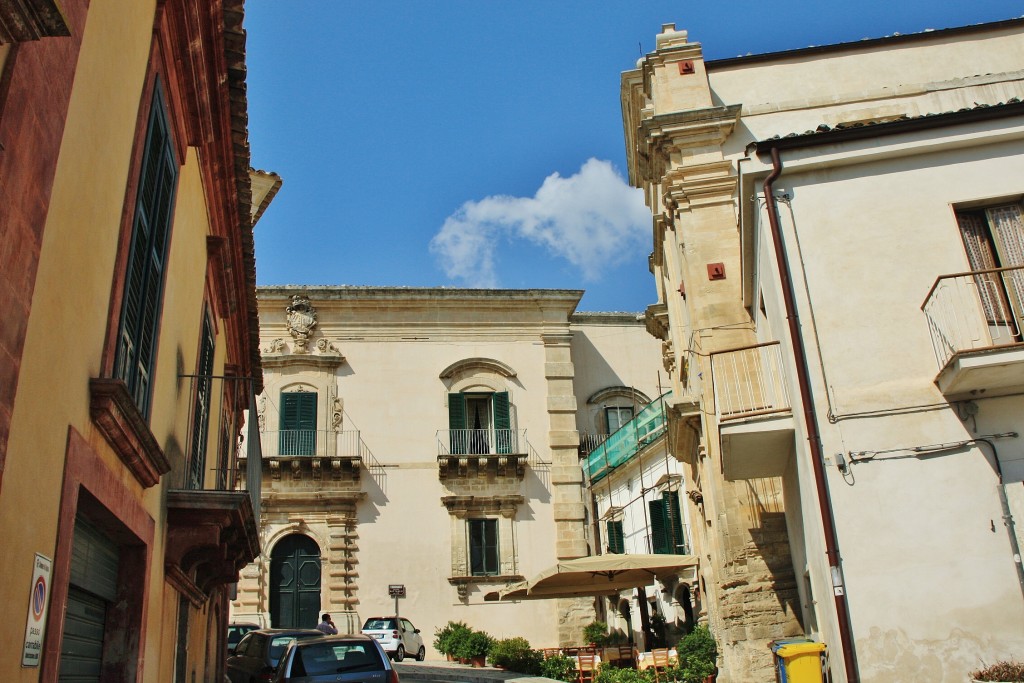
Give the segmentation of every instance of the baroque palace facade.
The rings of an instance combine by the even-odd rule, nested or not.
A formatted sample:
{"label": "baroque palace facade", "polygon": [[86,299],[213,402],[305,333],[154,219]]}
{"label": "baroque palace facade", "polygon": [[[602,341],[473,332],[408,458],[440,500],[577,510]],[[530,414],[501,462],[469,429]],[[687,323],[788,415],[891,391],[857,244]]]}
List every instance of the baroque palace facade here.
{"label": "baroque palace facade", "polygon": [[421,630],[432,657],[432,632],[450,620],[461,620],[496,637],[525,636],[535,647],[582,643],[582,627],[596,618],[594,599],[494,602],[494,593],[567,558],[596,554],[591,533],[593,513],[580,468],[580,442],[597,442],[659,396],[660,348],[636,314],[573,312],[583,292],[562,290],[473,290],[353,287],[268,287],[259,289],[264,393],[259,397],[257,419],[263,450],[261,556],[242,571],[232,619],[266,624],[314,626],[319,611],[357,610],[364,618],[395,613],[388,586],[405,585],[406,595],[397,601],[399,612]]}
{"label": "baroque palace facade", "polygon": [[770,640],[801,633],[827,645],[833,681],[963,681],[970,670],[1024,652],[1024,537],[1024,338],[1020,322],[1024,317],[1024,103],[1024,20],[1016,20],[719,60],[705,60],[702,46],[669,23],[657,37],[656,48],[621,76],[621,96],[630,182],[643,190],[655,224],[652,263],[659,301],[648,309],[648,326],[663,342],[673,395],[667,405],[669,439],[686,460],[689,515],[710,624],[722,651],[718,681],[768,680],[771,676]]}
{"label": "baroque palace facade", "polygon": [[240,569],[260,553],[256,500],[234,486],[237,437],[261,384],[252,228],[281,182],[276,176],[249,169],[242,1],[28,0],[3,3],[0,21],[0,292],[5,308],[0,327],[0,390],[0,596],[9,609],[0,632],[9,654],[0,663],[2,681],[223,681],[229,594]]}

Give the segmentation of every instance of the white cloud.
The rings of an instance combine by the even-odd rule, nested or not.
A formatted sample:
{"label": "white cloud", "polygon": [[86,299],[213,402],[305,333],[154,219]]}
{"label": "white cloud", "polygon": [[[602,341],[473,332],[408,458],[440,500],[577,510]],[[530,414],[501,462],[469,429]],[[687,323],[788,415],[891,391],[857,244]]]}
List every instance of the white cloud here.
{"label": "white cloud", "polygon": [[591,158],[583,164],[578,173],[565,178],[556,173],[548,176],[533,197],[490,196],[478,201],[468,201],[449,217],[431,242],[430,248],[448,276],[474,287],[497,287],[498,281],[495,265],[495,256],[499,242],[525,239],[568,261],[580,270],[585,280],[595,281],[602,271],[644,248],[650,235],[651,218],[640,190],[629,187],[609,162]]}

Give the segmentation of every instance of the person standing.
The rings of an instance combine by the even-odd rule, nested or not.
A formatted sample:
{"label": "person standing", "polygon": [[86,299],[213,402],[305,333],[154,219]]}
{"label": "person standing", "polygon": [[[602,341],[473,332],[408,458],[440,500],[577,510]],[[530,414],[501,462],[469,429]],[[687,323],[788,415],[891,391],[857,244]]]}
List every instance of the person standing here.
{"label": "person standing", "polygon": [[316,626],[316,629],[327,635],[337,634],[338,631],[333,622],[329,613],[323,613],[321,623]]}

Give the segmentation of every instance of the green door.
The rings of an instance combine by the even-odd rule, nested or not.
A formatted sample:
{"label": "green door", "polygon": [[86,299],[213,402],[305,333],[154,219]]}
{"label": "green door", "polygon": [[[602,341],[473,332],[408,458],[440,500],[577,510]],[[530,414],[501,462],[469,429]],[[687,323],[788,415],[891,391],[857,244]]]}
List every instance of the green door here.
{"label": "green door", "polygon": [[270,583],[270,606],[271,626],[275,628],[314,628],[319,622],[321,578],[320,548],[311,538],[300,534],[294,534],[284,538],[276,545],[271,554]]}

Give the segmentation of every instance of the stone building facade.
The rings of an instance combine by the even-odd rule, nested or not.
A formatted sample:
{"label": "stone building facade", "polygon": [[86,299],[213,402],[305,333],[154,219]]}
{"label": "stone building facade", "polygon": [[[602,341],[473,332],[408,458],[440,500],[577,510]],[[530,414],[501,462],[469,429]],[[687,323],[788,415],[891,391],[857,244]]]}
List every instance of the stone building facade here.
{"label": "stone building facade", "polygon": [[[308,623],[318,611],[356,610],[364,618],[399,613],[421,629],[431,657],[434,629],[458,619],[498,637],[524,636],[537,647],[581,643],[583,626],[595,619],[594,599],[498,602],[484,598],[561,560],[591,554],[590,517],[579,461],[580,432],[589,437],[606,428],[606,404],[620,405],[630,387],[657,396],[660,354],[637,314],[574,313],[582,292],[562,290],[475,290],[354,287],[272,287],[259,289],[265,391],[257,404],[263,451],[261,537],[264,554],[242,572],[232,618],[273,624]],[[287,562],[308,573],[304,587],[291,589],[276,568]],[[405,598],[390,598],[391,585],[405,585]],[[585,401],[605,389],[603,405]]]}
{"label": "stone building facade", "polygon": [[1023,265],[1022,175],[1024,82],[1020,68],[1024,21],[1016,20],[729,59],[705,60],[702,46],[670,24],[657,36],[656,49],[622,76],[622,102],[630,182],[644,191],[655,225],[652,269],[660,294],[647,313],[649,330],[661,339],[674,397],[669,405],[669,437],[686,460],[694,535],[710,624],[722,648],[720,682],[770,678],[770,640],[800,634],[826,643],[834,681],[959,681],[981,663],[1011,657],[1024,647],[1024,572],[1019,561],[1024,507],[1018,272]]}

